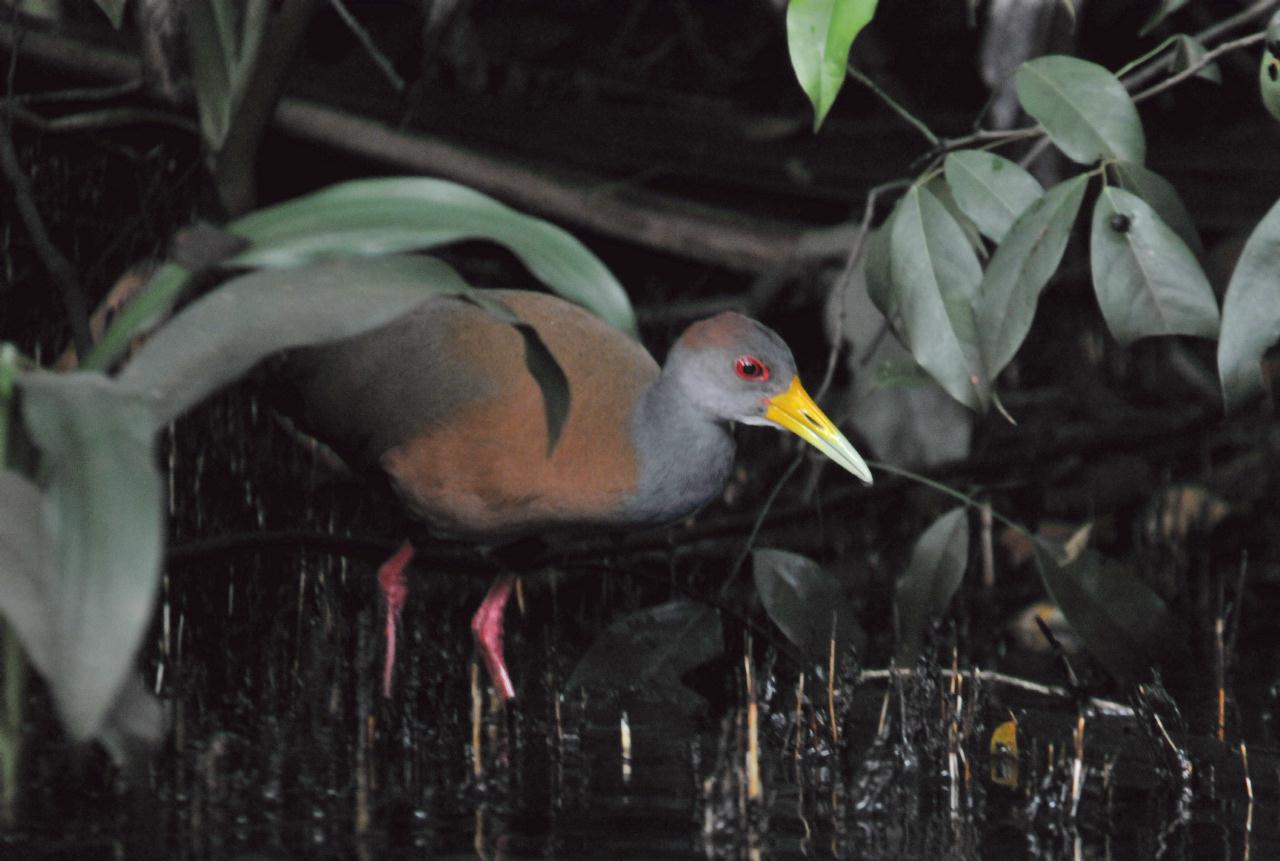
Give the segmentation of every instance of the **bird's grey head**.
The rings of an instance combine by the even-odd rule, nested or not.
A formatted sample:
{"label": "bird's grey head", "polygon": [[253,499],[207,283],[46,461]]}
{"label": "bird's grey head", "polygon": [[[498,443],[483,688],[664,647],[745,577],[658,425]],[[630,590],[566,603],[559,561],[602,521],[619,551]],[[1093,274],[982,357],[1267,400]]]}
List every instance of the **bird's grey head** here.
{"label": "bird's grey head", "polygon": [[758,425],[772,424],[764,419],[769,399],[787,390],[797,372],[790,349],[776,333],[756,321],[734,312],[725,312],[690,325],[669,352],[663,375],[672,375],[684,393],[686,402],[716,419]]}

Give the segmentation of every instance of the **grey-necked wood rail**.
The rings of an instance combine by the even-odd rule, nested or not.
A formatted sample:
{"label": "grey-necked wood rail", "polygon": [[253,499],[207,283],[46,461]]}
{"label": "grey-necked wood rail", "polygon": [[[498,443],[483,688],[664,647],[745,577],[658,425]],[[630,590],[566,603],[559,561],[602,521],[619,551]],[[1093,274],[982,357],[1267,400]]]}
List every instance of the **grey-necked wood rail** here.
{"label": "grey-necked wood rail", "polygon": [[[867,464],[801,386],[790,350],[772,330],[740,314],[726,312],[691,325],[674,344],[662,368],[640,344],[578,306],[544,293],[486,290],[537,331],[569,380],[570,406],[556,445],[549,451],[542,391],[526,365],[524,338],[510,325],[474,304],[454,297],[436,297],[393,323],[349,340],[293,352],[283,366],[297,402],[290,410],[303,428],[358,465],[382,470],[409,511],[439,533],[494,545],[545,531],[610,528],[667,523],[688,514],[723,491],[734,458],[733,422],[789,429],[866,483],[872,480]],[[495,687],[508,699],[515,693],[502,656],[502,614],[513,583],[509,575],[498,578],[472,620],[472,630]],[[403,572],[414,551],[407,543],[378,573],[388,609],[384,688],[389,689],[398,614],[406,593]]]}

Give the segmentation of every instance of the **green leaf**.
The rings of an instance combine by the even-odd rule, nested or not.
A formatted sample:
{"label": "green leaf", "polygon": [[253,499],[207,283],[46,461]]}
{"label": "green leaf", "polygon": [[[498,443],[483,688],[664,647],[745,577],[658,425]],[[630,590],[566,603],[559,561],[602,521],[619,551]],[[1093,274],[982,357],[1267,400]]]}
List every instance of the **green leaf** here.
{"label": "green leaf", "polygon": [[234,106],[232,83],[235,59],[234,35],[230,30],[226,19],[230,11],[217,0],[192,0],[187,9],[188,54],[203,140],[208,151],[217,152],[221,147],[229,129]]}
{"label": "green leaf", "polygon": [[1175,663],[1186,651],[1185,638],[1163,599],[1141,580],[1119,565],[1103,559],[1093,549],[1086,549],[1071,563],[1063,567],[1040,548],[1036,548],[1036,564],[1047,592],[1089,651],[1113,676],[1122,681],[1140,679],[1162,660]]}
{"label": "green leaf", "polygon": [[934,196],[943,206],[964,232],[966,239],[980,257],[985,259],[986,253],[986,247],[983,241],[981,232],[976,224],[963,209],[956,199],[944,176],[940,174],[935,176],[923,185],[924,189]]}
{"label": "green leaf", "polygon": [[828,657],[831,638],[835,637],[838,651],[852,639],[857,642],[863,635],[854,614],[841,592],[838,581],[814,562],[804,556],[776,549],[760,548],[752,552],[753,576],[757,592],[768,615],[788,639],[811,660],[824,663]]}
{"label": "green leaf", "polygon": [[1233,410],[1263,390],[1261,363],[1264,352],[1280,339],[1280,201],[1268,212],[1255,228],[1245,245],[1231,278],[1224,298],[1222,321],[1218,350],[1218,367],[1226,407]]}
{"label": "green leaf", "polygon": [[635,317],[626,293],[604,264],[579,241],[559,227],[516,211],[477,191],[443,180],[414,177],[395,177],[347,182],[240,218],[227,229],[251,242],[251,248],[227,262],[229,266],[285,267],[326,257],[380,255],[428,248],[466,239],[486,239],[508,247],[538,279],[560,295],[587,308],[611,324],[630,333],[635,333]]}
{"label": "green leaf", "polygon": [[706,704],[680,682],[685,673],[724,654],[722,624],[716,609],[687,600],[676,600],[632,613],[614,622],[592,645],[578,662],[565,686],[569,690],[584,686],[599,686],[622,689],[646,700],[671,702],[692,711]]}
{"label": "green leaf", "polygon": [[[1194,37],[1183,34],[1178,34],[1173,37],[1174,49],[1170,72],[1176,74],[1199,64],[1207,52],[1202,43]],[[1216,62],[1211,62],[1198,69],[1193,76],[1202,78],[1216,84],[1221,84],[1221,72]]]}
{"label": "green leaf", "polygon": [[1026,62],[1016,71],[1015,82],[1018,95],[1025,110],[1043,125],[1055,145],[1072,160],[1082,164],[1090,164],[1104,158],[1113,158],[1141,164],[1145,159],[1145,140],[1136,107],[1125,88],[1114,75],[1101,66],[1069,56],[1051,55]]}
{"label": "green leaf", "polygon": [[1198,255],[1203,254],[1203,248],[1192,217],[1172,185],[1160,175],[1142,166],[1125,162],[1118,162],[1112,165],[1112,170],[1120,186],[1140,197],[1153,208],[1162,220],[1173,229],[1192,251]]}
{"label": "green leaf", "polygon": [[814,107],[814,132],[820,128],[845,80],[849,51],[855,38],[874,16],[877,0],[790,0],[786,19],[788,44],[792,65],[799,83]]}
{"label": "green leaf", "polygon": [[993,153],[974,150],[963,150],[948,154],[945,163],[945,176],[959,206],[974,222],[983,233],[997,243],[1001,242],[1017,218],[1044,193],[1039,182],[1016,163]]}
{"label": "green leaf", "polygon": [[127,0],[95,0],[96,4],[109,20],[113,29],[120,30],[122,22]]}
{"label": "green leaf", "polygon": [[153,407],[155,428],[162,427],[217,389],[241,376],[266,356],[288,348],[348,337],[390,322],[433,295],[462,293],[470,289],[450,266],[430,257],[397,256],[374,259],[334,260],[288,269],[258,271],[235,278],[191,305],[153,335],[119,374],[119,384],[146,397]]}
{"label": "green leaf", "polygon": [[1091,265],[1095,291],[1110,332],[1123,344],[1146,336],[1181,334],[1213,338],[1218,335],[1219,313],[1213,291],[1194,255],[1171,228],[1139,197],[1122,189],[1104,186],[1094,208],[1090,247]]}
{"label": "green leaf", "polygon": [[48,544],[42,559],[50,645],[46,677],[66,729],[78,741],[99,733],[124,684],[151,615],[159,577],[163,537],[163,484],[154,460],[151,415],[146,403],[101,375],[32,373],[20,378],[24,419],[40,452],[44,492],[40,515]]}
{"label": "green leaf", "polygon": [[1030,329],[1040,293],[1058,267],[1067,244],[1088,180],[1087,175],[1079,175],[1057,185],[1029,207],[1014,223],[993,255],[981,284],[981,297],[976,310],[976,317],[986,371],[993,380],[1015,355]]}
{"label": "green leaf", "polygon": [[169,263],[162,265],[151,277],[146,285],[122,310],[107,329],[103,337],[92,349],[82,365],[83,369],[105,371],[124,353],[132,340],[162,322],[192,278],[192,272],[180,265]]}
{"label": "green leaf", "polygon": [[1146,36],[1170,15],[1187,5],[1190,0],[1160,0],[1157,8],[1139,30],[1139,36]]}
{"label": "green leaf", "polygon": [[46,596],[50,586],[47,577],[51,573],[43,558],[52,549],[42,517],[45,501],[39,488],[17,473],[0,470],[0,611],[18,636],[32,663],[42,676],[50,677],[54,661],[54,651],[52,619]]}
{"label": "green leaf", "polygon": [[900,312],[897,293],[892,281],[890,241],[893,219],[897,211],[896,207],[880,227],[871,232],[866,241],[865,263],[864,268],[868,295],[872,302],[895,330],[900,332]]}
{"label": "green leaf", "polygon": [[932,523],[916,542],[907,570],[896,583],[895,606],[899,644],[897,659],[904,664],[912,662],[918,653],[925,628],[930,619],[945,613],[955,592],[959,588],[968,559],[968,523],[964,505],[947,512]]}
{"label": "green leaf", "polygon": [[954,399],[975,410],[985,410],[990,393],[979,352],[973,310],[982,276],[980,265],[960,226],[931,193],[913,186],[897,204],[890,239],[890,264],[891,280],[907,343],[914,357]]}

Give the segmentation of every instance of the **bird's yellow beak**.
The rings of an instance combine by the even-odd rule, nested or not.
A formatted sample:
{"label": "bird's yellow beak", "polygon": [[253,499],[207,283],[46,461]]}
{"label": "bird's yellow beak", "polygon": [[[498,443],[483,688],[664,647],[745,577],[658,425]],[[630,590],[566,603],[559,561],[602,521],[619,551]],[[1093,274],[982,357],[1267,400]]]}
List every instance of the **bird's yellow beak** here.
{"label": "bird's yellow beak", "polygon": [[766,419],[795,434],[867,484],[871,484],[873,480],[869,467],[845,437],[816,404],[804,389],[797,375],[792,381],[787,390],[767,400]]}

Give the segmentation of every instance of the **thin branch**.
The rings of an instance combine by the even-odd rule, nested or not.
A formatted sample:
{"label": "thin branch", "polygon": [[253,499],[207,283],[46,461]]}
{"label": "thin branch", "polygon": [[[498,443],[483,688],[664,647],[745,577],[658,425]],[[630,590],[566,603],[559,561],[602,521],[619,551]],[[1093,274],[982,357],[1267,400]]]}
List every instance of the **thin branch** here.
{"label": "thin branch", "polygon": [[369,34],[359,23],[345,6],[341,0],[330,0],[330,4],[338,16],[358,40],[363,48],[380,70],[397,93],[402,93],[405,88],[405,82],[397,73],[388,58],[378,48]]}
{"label": "thin branch", "polygon": [[12,139],[14,81],[20,44],[14,44],[11,51],[6,84],[6,101],[0,125],[0,168],[13,190],[16,206],[34,249],[59,289],[77,353],[81,356],[87,355],[92,345],[86,301],[73,266],[57,248],[50,237],[35,201],[31,183],[20,164]]}
{"label": "thin branch", "polygon": [[1133,102],[1138,103],[1144,101],[1164,91],[1193,76],[1223,54],[1261,42],[1265,39],[1265,31],[1259,31],[1248,36],[1222,44],[1207,52],[1196,62],[1168,78],[1133,96]]}
{"label": "thin branch", "polygon": [[931,131],[927,125],[895,100],[870,78],[862,73],[850,64],[847,68],[847,74],[869,89],[897,114],[923,135],[929,144],[936,147],[939,143],[939,138]]}

